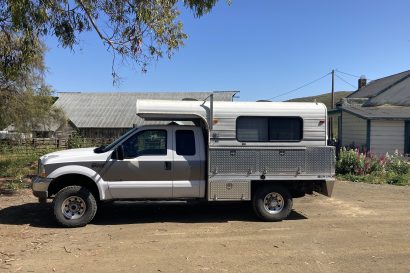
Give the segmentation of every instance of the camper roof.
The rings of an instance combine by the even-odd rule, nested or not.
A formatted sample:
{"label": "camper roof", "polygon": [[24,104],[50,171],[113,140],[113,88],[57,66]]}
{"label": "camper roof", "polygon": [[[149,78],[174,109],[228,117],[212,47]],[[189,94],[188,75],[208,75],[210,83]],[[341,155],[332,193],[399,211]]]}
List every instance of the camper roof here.
{"label": "camper roof", "polygon": [[[232,102],[214,101],[212,110],[214,117],[230,117],[230,115],[259,116],[270,116],[272,115],[279,116],[300,115],[314,113],[326,113],[326,106],[321,103],[295,102]],[[136,114],[141,117],[148,120],[188,120],[197,118],[201,118],[206,121],[211,110],[209,101],[186,101],[164,100],[137,100],[136,107]]]}

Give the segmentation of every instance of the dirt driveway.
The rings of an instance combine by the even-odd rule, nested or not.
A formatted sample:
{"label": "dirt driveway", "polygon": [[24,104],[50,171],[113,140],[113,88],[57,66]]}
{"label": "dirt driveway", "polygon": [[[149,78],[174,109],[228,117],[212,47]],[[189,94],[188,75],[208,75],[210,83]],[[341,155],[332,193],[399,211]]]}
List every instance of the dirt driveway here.
{"label": "dirt driveway", "polygon": [[51,218],[50,204],[39,205],[29,191],[13,196],[0,196],[0,272],[262,272],[266,271],[301,272],[410,272],[410,188],[385,185],[374,185],[338,182],[335,189],[334,197],[330,199],[319,195],[311,196],[296,200],[290,219],[279,223],[258,222],[247,204],[156,204],[116,203],[101,207],[94,222],[83,228],[65,229],[56,227]]}

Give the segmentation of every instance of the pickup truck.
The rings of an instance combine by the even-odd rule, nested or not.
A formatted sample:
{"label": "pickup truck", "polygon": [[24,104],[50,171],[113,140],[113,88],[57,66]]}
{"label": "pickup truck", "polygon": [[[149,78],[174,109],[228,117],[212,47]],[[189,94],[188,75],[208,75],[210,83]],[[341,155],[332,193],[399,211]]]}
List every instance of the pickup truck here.
{"label": "pickup truck", "polygon": [[[316,191],[330,196],[333,188],[334,178],[334,148],[326,145],[326,106],[311,103],[274,103],[268,102],[246,103],[233,102],[203,103],[187,101],[180,102],[166,101],[140,101],[136,113],[148,120],[188,120],[192,125],[176,125],[175,121],[167,125],[146,125],[132,129],[112,143],[106,146],[58,151],[42,156],[38,162],[38,175],[33,181],[33,194],[42,202],[49,198],[53,199],[52,205],[56,222],[65,227],[78,227],[88,224],[95,216],[99,202],[121,200],[180,200],[231,201],[250,201],[258,217],[265,221],[281,221],[291,213],[293,199]],[[257,111],[251,110],[254,106],[258,106]]]}

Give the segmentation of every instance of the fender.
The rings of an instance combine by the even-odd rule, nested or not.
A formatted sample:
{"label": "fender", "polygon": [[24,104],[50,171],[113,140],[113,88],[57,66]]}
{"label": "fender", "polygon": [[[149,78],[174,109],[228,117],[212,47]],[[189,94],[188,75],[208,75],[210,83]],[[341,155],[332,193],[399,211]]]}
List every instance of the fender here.
{"label": "fender", "polygon": [[109,191],[108,183],[102,179],[100,175],[95,171],[89,168],[83,166],[77,165],[66,165],[68,166],[63,166],[52,171],[46,178],[55,179],[63,175],[73,174],[82,175],[87,177],[94,181],[94,182],[97,186],[99,192],[100,198],[100,200],[107,200],[112,199],[112,197]]}

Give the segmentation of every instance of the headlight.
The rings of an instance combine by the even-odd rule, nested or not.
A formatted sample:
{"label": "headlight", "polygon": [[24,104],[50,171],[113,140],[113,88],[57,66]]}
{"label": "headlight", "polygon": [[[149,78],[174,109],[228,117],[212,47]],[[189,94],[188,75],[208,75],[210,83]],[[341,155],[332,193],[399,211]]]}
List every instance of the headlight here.
{"label": "headlight", "polygon": [[45,169],[43,164],[42,163],[40,159],[38,161],[38,176],[42,177],[46,177]]}

